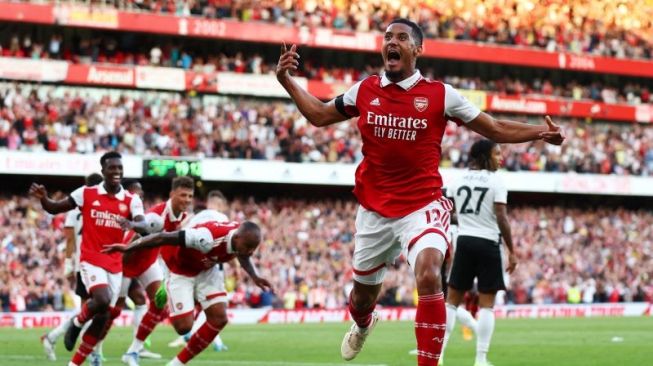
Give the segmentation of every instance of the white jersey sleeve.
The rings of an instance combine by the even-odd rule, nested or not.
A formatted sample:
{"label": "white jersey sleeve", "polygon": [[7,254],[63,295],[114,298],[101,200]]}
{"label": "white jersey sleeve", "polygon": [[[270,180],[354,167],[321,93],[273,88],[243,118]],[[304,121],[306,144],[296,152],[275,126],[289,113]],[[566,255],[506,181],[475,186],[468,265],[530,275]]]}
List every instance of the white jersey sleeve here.
{"label": "white jersey sleeve", "polygon": [[130,204],[130,211],[132,218],[134,218],[138,216],[143,216],[144,214],[144,209],[142,201],[138,195],[133,195]]}
{"label": "white jersey sleeve", "polygon": [[495,173],[494,175],[493,173],[495,191],[494,198],[494,202],[496,203],[500,203],[507,204],[507,200],[508,192],[506,187],[502,179],[499,174]]}
{"label": "white jersey sleeve", "polygon": [[454,118],[461,120],[462,122],[467,123],[474,119],[481,113],[480,109],[470,102],[454,88],[449,84],[444,84],[445,88],[445,115]]}
{"label": "white jersey sleeve", "polygon": [[197,228],[190,228],[184,230],[185,238],[185,247],[195,249],[200,251],[203,253],[208,253],[212,249],[213,245],[213,237],[210,230],[205,227],[201,227]]}
{"label": "white jersey sleeve", "polygon": [[358,82],[357,82],[346,91],[343,96],[343,101],[345,106],[356,106],[356,103],[358,91],[360,86],[362,82],[362,80]]}
{"label": "white jersey sleeve", "polygon": [[82,186],[77,189],[70,194],[70,196],[74,201],[78,207],[83,207],[84,203],[84,191],[86,187],[87,186]]}
{"label": "white jersey sleeve", "polygon": [[67,212],[66,215],[64,223],[64,227],[67,228],[73,228],[76,226],[77,218],[79,214],[80,213],[78,208],[72,210]]}

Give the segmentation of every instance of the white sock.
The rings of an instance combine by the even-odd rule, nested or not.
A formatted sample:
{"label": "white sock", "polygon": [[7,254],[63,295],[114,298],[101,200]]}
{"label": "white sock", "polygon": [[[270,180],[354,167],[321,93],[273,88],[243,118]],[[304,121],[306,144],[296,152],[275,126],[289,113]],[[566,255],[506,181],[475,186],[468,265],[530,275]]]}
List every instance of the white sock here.
{"label": "white sock", "polygon": [[461,306],[459,306],[456,310],[456,317],[458,321],[465,326],[469,327],[476,335],[478,326],[477,321],[471,314],[471,313]]}
{"label": "white sock", "polygon": [[59,337],[65,333],[71,325],[72,323],[70,319],[65,321],[64,321],[55,328],[48,332],[46,336],[49,340],[52,343],[56,343]]}
{"label": "white sock", "polygon": [[170,363],[169,365],[172,366],[185,366],[185,364],[180,361],[176,356]]}
{"label": "white sock", "polygon": [[495,324],[495,316],[492,308],[481,308],[478,312],[478,322],[477,345],[476,362],[487,362],[487,354],[489,350],[491,339]]}
{"label": "white sock", "polygon": [[137,305],[134,307],[133,314],[133,321],[132,323],[134,335],[135,336],[138,330],[141,321],[148,309],[148,305]]}
{"label": "white sock", "polygon": [[143,348],[143,341],[137,340],[139,339],[134,338],[127,352],[128,353],[139,353]]}
{"label": "white sock", "polygon": [[99,354],[102,354],[102,348],[104,341],[105,340],[102,340],[98,342],[94,348],[94,351]]}
{"label": "white sock", "polygon": [[220,335],[218,334],[213,341],[214,344],[218,347],[222,347],[224,344],[222,340],[221,339]]}
{"label": "white sock", "polygon": [[440,358],[441,359],[443,358],[445,349],[448,342],[450,336],[455,326],[456,318],[456,306],[446,303],[445,305],[446,309],[446,327]]}

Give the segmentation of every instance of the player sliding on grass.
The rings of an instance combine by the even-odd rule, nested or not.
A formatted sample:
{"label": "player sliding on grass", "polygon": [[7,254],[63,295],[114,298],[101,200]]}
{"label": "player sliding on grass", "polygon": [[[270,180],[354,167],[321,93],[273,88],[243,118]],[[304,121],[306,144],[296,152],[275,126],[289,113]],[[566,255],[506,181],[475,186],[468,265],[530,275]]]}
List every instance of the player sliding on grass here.
{"label": "player sliding on grass", "polygon": [[140,238],[128,245],[116,244],[107,246],[105,252],[127,252],[142,248],[162,246],[162,256],[171,273],[166,282],[171,321],[178,334],[186,334],[191,330],[194,320],[195,301],[199,302],[206,315],[206,322],[192,335],[184,349],[170,362],[167,366],[184,366],[196,355],[203,351],[226,325],[228,320],[226,311],[227,299],[223,274],[215,265],[237,258],[241,266],[248,274],[256,285],[264,289],[271,289],[271,283],[259,276],[250,258],[261,241],[261,231],[257,224],[247,221],[240,224],[234,222],[222,223],[212,221],[187,229],[170,232],[164,232]]}
{"label": "player sliding on grass", "polygon": [[425,79],[415,67],[417,58],[423,53],[423,33],[419,26],[407,19],[395,19],[387,28],[384,35],[381,54],[385,70],[384,74],[370,76],[352,86],[345,94],[325,103],[308,93],[288,73],[299,69],[299,56],[295,44],[288,50],[284,45],[276,70],[277,79],[289,94],[308,121],[315,126],[323,127],[359,116],[356,123],[361,135],[363,159],[356,171],[354,192],[360,204],[356,219],[355,248],[353,258],[354,286],[350,296],[349,309],[354,323],[342,341],[341,354],[345,360],[352,360],[361,350],[366,338],[374,328],[378,319],[374,309],[384,278],[387,264],[403,253],[414,272],[419,298],[415,322],[419,365],[438,365],[445,330],[446,313],[440,275],[442,265],[449,245],[446,233],[451,202],[441,195],[442,179],[438,169],[443,135],[448,120],[452,120],[494,141],[513,143],[540,140],[559,145],[565,140],[560,129],[546,116],[546,125],[535,125],[494,118],[482,112],[463,97],[451,85]]}

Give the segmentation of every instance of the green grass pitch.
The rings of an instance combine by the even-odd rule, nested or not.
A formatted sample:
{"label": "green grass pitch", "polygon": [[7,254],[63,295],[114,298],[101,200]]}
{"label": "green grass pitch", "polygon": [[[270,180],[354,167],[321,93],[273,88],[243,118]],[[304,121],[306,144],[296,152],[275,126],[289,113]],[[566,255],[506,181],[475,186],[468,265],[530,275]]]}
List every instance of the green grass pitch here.
{"label": "green grass pitch", "polygon": [[[558,366],[565,365],[582,366],[640,366],[653,365],[653,317],[621,318],[531,319],[498,320],[489,359],[497,366]],[[230,348],[229,352],[218,352],[208,349],[189,364],[194,365],[253,366],[345,366],[401,366],[416,365],[415,357],[408,354],[414,347],[413,324],[406,322],[381,322],[368,340],[362,353],[353,361],[345,362],[340,359],[339,350],[342,337],[350,324],[257,325],[253,326],[229,325],[223,333],[223,339]],[[0,366],[66,365],[70,356],[61,342],[57,344],[57,362],[46,361],[39,340],[44,329],[0,329]],[[463,341],[460,330],[456,328],[445,358],[445,366],[472,366],[474,362],[475,341]],[[120,357],[131,341],[131,328],[113,328],[105,343],[104,352],[108,360],[104,366],[121,366]],[[161,326],[154,332],[151,350],[164,354],[163,360],[142,360],[141,365],[164,365],[178,351],[167,347],[167,343],[176,336],[170,326]]]}

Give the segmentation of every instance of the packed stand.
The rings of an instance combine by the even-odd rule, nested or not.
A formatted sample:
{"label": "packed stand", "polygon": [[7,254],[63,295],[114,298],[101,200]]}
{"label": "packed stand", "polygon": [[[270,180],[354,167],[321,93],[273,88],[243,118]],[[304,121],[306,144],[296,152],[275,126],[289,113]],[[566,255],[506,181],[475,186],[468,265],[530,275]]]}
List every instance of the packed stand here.
{"label": "packed stand", "polygon": [[434,0],[410,3],[390,0],[336,1],[317,0],[301,2],[275,0],[257,1],[153,0],[149,1],[109,0],[104,2],[126,10],[155,12],[183,16],[201,16],[211,18],[231,18],[243,21],[260,21],[291,26],[323,27],[364,32],[373,31],[384,31],[391,20],[397,17],[403,17],[418,21],[427,37],[541,48],[551,52],[565,51],[623,58],[652,58],[653,26],[650,15],[653,11],[653,5],[645,0],[631,1],[591,0],[552,0],[546,1],[524,0],[487,0],[480,2],[476,0]]}
{"label": "packed stand", "polygon": [[[360,134],[351,121],[323,128],[313,127],[303,118],[294,105],[281,101],[274,102],[222,97],[191,98],[172,93],[123,91],[85,88],[81,89],[43,86],[34,89],[27,85],[0,83],[0,149],[27,151],[54,151],[76,153],[87,153],[117,150],[126,154],[210,157],[285,161],[290,162],[323,162],[358,163],[362,158]],[[512,171],[570,172],[649,176],[653,174],[653,129],[645,125],[620,123],[591,123],[573,119],[560,121],[568,136],[568,142],[562,146],[552,146],[538,141],[521,144],[507,144],[503,146],[505,169]],[[478,135],[452,123],[447,127],[442,145],[442,167],[465,167],[468,159],[466,153]],[[515,119],[542,123],[541,118],[520,116]]]}
{"label": "packed stand", "polygon": [[[521,207],[510,210],[512,230],[521,264],[510,280],[510,290],[501,300],[510,303],[575,303],[577,299],[568,295],[580,289],[581,302],[653,301],[653,233],[650,226],[653,216],[650,211],[632,211],[621,209],[582,210],[578,209]],[[274,294],[262,291],[243,275],[236,281],[233,269],[227,269],[227,288],[232,293],[230,307],[321,308],[336,308],[344,306],[352,283],[351,259],[354,245],[354,220],[356,205],[354,201],[328,200],[313,202],[285,199],[257,201],[251,198],[234,200],[229,215],[235,220],[252,219],[260,223],[264,229],[264,240],[254,258],[263,276],[271,280],[276,290]],[[0,199],[0,238],[0,308],[4,311],[26,311],[73,309],[77,301],[63,272],[63,262],[65,243],[62,231],[64,215],[50,216],[40,209],[38,202],[18,196]],[[403,260],[398,260],[389,270],[380,301],[381,305],[392,306],[400,305],[413,306],[416,297],[410,270]]]}
{"label": "packed stand", "polygon": [[[263,53],[230,52],[212,49],[208,53],[206,49],[198,50],[185,48],[177,44],[155,45],[150,48],[139,43],[135,45],[136,49],[121,49],[119,40],[110,36],[103,36],[99,38],[82,38],[77,42],[66,43],[60,35],[54,34],[47,40],[32,39],[29,35],[13,35],[5,45],[0,44],[0,54],[6,57],[13,57],[37,59],[62,59],[77,63],[101,63],[177,67],[200,73],[229,72],[260,74],[273,74],[275,69],[278,56]],[[596,81],[586,84],[572,80],[563,84],[557,84],[548,79],[534,78],[529,80],[507,77],[491,80],[479,77],[467,77],[451,75],[441,76],[437,69],[428,66],[422,70],[426,77],[443,81],[463,90],[481,90],[495,92],[504,95],[548,97],[609,103],[645,104],[653,101],[649,87],[646,83],[628,82],[621,84],[615,83],[607,84]],[[316,57],[308,57],[302,60],[297,75],[328,83],[338,82],[351,84],[368,76],[382,72],[382,67],[367,65],[359,69],[350,67],[325,66],[323,61]]]}

